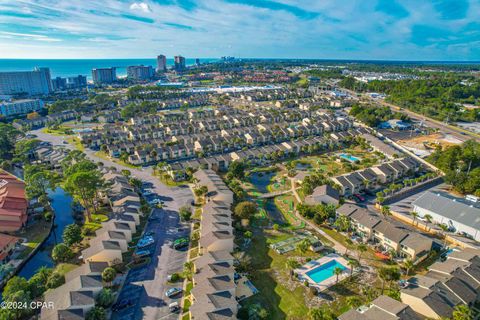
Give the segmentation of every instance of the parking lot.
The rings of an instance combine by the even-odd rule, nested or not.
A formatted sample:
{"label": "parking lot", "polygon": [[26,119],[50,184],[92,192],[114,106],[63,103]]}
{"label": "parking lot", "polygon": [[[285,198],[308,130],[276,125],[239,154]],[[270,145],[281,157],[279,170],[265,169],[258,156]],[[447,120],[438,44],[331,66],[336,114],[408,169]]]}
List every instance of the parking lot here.
{"label": "parking lot", "polygon": [[[159,193],[152,184],[146,184],[153,193],[146,196],[147,202],[157,198],[161,208],[155,208],[145,229],[144,235],[148,234],[154,239],[154,243],[138,249],[140,251],[150,250],[151,254],[151,261],[146,265],[130,270],[116,303],[126,305],[126,307],[113,313],[112,319],[117,320],[154,319],[178,319],[178,313],[172,313],[167,306],[176,300],[180,305],[182,295],[178,294],[172,298],[166,297],[165,292],[170,288],[177,287],[182,288],[182,282],[172,283],[167,282],[169,275],[182,272],[187,255],[187,250],[174,250],[171,246],[175,239],[189,236],[190,228],[188,223],[182,223],[179,218],[178,211],[181,206],[190,203],[193,198],[189,188],[172,188],[165,192]],[[147,239],[148,235],[143,237]],[[130,301],[134,303],[125,303]]]}

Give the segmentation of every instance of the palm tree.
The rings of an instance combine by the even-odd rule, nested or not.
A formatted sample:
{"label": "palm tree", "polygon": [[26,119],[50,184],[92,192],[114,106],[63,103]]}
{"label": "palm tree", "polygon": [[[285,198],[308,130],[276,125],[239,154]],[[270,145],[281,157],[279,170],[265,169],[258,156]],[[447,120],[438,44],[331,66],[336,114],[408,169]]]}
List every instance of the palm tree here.
{"label": "palm tree", "polygon": [[383,205],[381,211],[384,216],[386,217],[390,215],[391,215],[390,207],[386,205],[384,207]]}
{"label": "palm tree", "polygon": [[350,265],[350,276],[353,276],[353,273],[354,269],[360,266],[360,264],[357,260],[351,259],[347,263],[349,267]]}
{"label": "palm tree", "polygon": [[349,246],[353,246],[353,242],[350,238],[346,238],[345,242],[346,244],[345,248],[346,248],[345,252],[345,256],[348,256],[349,248]]}
{"label": "palm tree", "polygon": [[394,259],[396,255],[396,251],[394,249],[390,249],[388,252],[390,257],[390,261],[393,262],[393,258]]}
{"label": "palm tree", "polygon": [[[411,214],[413,218],[412,221],[412,225],[416,224],[415,223],[416,218],[417,220],[418,214],[418,213],[414,211],[413,211],[409,214]],[[418,223],[417,224],[418,226]]]}
{"label": "palm tree", "polygon": [[353,308],[357,308],[362,305],[362,299],[360,297],[356,296],[348,296],[346,300],[348,306],[353,309]]}
{"label": "palm tree", "polygon": [[[425,220],[426,218],[427,224],[431,224],[433,219],[433,217],[429,214],[425,214],[427,215],[424,215]],[[431,229],[431,228],[429,225],[428,231],[432,230]]]}
{"label": "palm tree", "polygon": [[365,253],[368,249],[366,245],[361,243],[357,245],[357,250],[359,251],[358,256],[358,260],[359,264],[361,264],[361,260],[363,253]]}
{"label": "palm tree", "polygon": [[378,275],[382,281],[382,289],[381,293],[383,296],[384,290],[385,282],[389,282],[390,283],[394,281],[398,281],[400,278],[400,272],[398,268],[396,267],[381,267],[378,271]]}
{"label": "palm tree", "polygon": [[404,267],[406,270],[406,275],[408,276],[411,270],[414,266],[414,264],[412,260],[409,259],[404,262]]}
{"label": "palm tree", "polygon": [[311,241],[309,239],[305,238],[297,244],[296,248],[302,255],[306,253],[310,246],[311,245]]}
{"label": "palm tree", "polygon": [[439,225],[443,232],[444,240],[443,248],[444,247],[446,247],[447,241],[447,234],[446,234],[448,230],[448,226],[444,224],[441,224]]}
{"label": "palm tree", "polygon": [[340,276],[343,272],[343,270],[341,268],[337,267],[335,267],[334,271],[334,275],[336,275],[336,283],[338,283],[339,278],[339,274]]}
{"label": "palm tree", "polygon": [[474,317],[474,315],[472,311],[468,306],[464,305],[457,305],[454,309],[452,316],[453,316],[452,319],[455,320],[472,320]]}
{"label": "palm tree", "polygon": [[247,271],[250,269],[251,263],[251,257],[243,252],[237,252],[233,254],[234,258],[237,260],[238,264],[237,268],[239,272],[246,271]]}
{"label": "palm tree", "polygon": [[287,269],[289,269],[290,273],[290,277],[294,276],[293,275],[293,270],[298,268],[300,267],[300,263],[296,260],[292,258],[288,258],[290,259],[287,259],[286,264],[285,263]]}

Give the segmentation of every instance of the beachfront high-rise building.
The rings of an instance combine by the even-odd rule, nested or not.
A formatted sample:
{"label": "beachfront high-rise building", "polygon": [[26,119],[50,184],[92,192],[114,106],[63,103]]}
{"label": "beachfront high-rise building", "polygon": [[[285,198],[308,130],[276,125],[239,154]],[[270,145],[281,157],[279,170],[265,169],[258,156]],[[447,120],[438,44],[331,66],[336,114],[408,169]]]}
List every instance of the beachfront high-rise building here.
{"label": "beachfront high-rise building", "polygon": [[165,55],[160,55],[158,56],[157,57],[157,72],[165,72],[167,70],[166,57]]}
{"label": "beachfront high-rise building", "polygon": [[58,91],[74,89],[78,89],[85,88],[87,85],[87,80],[86,76],[79,75],[77,76],[69,77],[65,78],[59,77],[52,79],[52,85],[53,91]]}
{"label": "beachfront high-rise building", "polygon": [[87,86],[87,77],[82,75],[78,75],[78,76],[71,77],[67,77],[66,81],[67,87],[68,89],[72,89],[83,88]]}
{"label": "beachfront high-rise building", "polygon": [[137,66],[128,66],[127,69],[127,77],[131,79],[140,80],[147,80],[152,78],[154,74],[154,72],[152,66],[146,66],[141,65]]}
{"label": "beachfront high-rise building", "polygon": [[64,90],[66,89],[66,85],[67,79],[65,78],[59,77],[55,77],[57,78],[52,79],[52,90],[55,91],[59,91]]}
{"label": "beachfront high-rise building", "polygon": [[17,95],[21,94],[32,95],[46,95],[52,92],[52,86],[50,72],[49,68],[38,68],[38,67],[31,71],[0,72],[0,95]]}
{"label": "beachfront high-rise building", "polygon": [[175,71],[181,71],[185,70],[186,65],[185,60],[186,59],[182,56],[175,56],[174,59],[174,67]]}
{"label": "beachfront high-rise building", "polygon": [[115,66],[110,68],[98,68],[92,69],[92,77],[94,84],[107,84],[115,82],[117,79],[116,74],[116,70]]}
{"label": "beachfront high-rise building", "polygon": [[200,62],[200,59],[198,58],[195,59],[195,63],[198,67],[201,63]]}

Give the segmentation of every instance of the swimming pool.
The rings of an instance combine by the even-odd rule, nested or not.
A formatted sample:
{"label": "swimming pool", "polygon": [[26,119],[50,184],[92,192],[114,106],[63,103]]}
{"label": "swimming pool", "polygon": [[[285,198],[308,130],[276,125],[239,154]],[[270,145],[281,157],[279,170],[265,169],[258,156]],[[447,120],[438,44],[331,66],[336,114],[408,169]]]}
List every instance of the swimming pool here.
{"label": "swimming pool", "polygon": [[307,272],[306,273],[306,274],[310,279],[316,283],[320,283],[333,276],[334,276],[334,271],[337,267],[343,270],[346,270],[347,268],[336,260],[332,259],[324,264],[317,267]]}
{"label": "swimming pool", "polygon": [[349,154],[348,154],[343,153],[339,155],[339,157],[351,162],[359,162],[360,160],[360,158],[358,158]]}

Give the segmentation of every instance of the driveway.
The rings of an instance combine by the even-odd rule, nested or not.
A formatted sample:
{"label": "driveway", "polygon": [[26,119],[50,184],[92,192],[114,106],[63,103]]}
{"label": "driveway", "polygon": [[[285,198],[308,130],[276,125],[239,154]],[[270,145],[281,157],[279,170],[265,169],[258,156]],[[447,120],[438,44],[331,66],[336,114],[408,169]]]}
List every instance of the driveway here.
{"label": "driveway", "polygon": [[[168,304],[174,301],[180,301],[181,295],[177,296],[174,300],[165,297],[165,291],[169,288],[175,286],[182,287],[181,282],[174,285],[167,284],[167,278],[169,274],[182,271],[183,265],[187,258],[187,251],[175,251],[169,246],[173,240],[180,237],[189,235],[190,228],[187,224],[182,227],[178,214],[179,208],[186,204],[190,204],[193,199],[193,195],[189,187],[177,187],[171,188],[161,183],[159,179],[154,176],[152,168],[131,168],[123,166],[110,160],[97,157],[94,152],[86,148],[85,153],[90,160],[103,163],[108,167],[114,167],[118,170],[127,169],[137,178],[148,184],[153,194],[164,203],[162,209],[155,209],[153,215],[159,220],[150,221],[146,227],[146,231],[155,231],[155,237],[154,253],[150,264],[139,269],[133,270],[127,277],[124,288],[120,294],[120,299],[133,299],[135,303],[133,307],[114,314],[112,319],[144,319],[148,320],[167,319],[177,319],[179,314],[170,314]],[[30,133],[37,135],[38,140],[47,141],[55,145],[63,146],[73,150],[74,146],[63,143],[65,137],[51,135],[35,130]]]}

